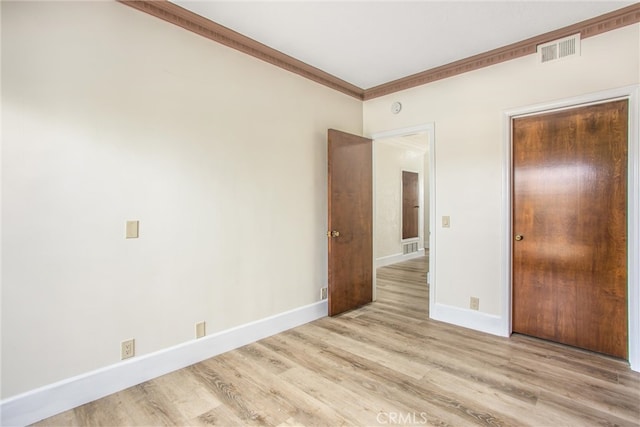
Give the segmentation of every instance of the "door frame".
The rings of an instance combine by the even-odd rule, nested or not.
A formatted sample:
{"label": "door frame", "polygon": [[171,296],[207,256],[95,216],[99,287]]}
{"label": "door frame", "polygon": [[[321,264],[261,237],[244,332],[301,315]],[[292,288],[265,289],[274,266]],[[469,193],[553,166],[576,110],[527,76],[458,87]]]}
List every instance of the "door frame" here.
{"label": "door frame", "polygon": [[[373,213],[373,264],[375,267],[377,242],[376,241],[376,232],[377,228],[376,219],[376,193],[375,182],[376,172],[375,149],[376,141],[384,138],[397,137],[423,132],[428,135],[429,142],[428,146],[429,178],[429,271],[427,274],[427,283],[429,283],[429,313],[433,312],[433,305],[435,301],[435,272],[436,244],[435,221],[436,194],[435,177],[435,125],[433,122],[414,126],[373,133],[367,137],[373,140],[374,147],[373,152]],[[376,273],[373,276],[373,300],[376,301],[377,290]]]}
{"label": "door frame", "polygon": [[629,103],[628,116],[628,177],[627,198],[628,267],[628,355],[631,369],[640,372],[640,264],[640,198],[640,125],[638,116],[640,111],[640,85],[633,85],[535,105],[508,110],[503,112],[503,131],[504,137],[502,175],[503,180],[502,205],[502,261],[503,331],[505,336],[511,335],[512,331],[512,175],[512,119],[516,117],[560,110],[623,99],[627,99]]}

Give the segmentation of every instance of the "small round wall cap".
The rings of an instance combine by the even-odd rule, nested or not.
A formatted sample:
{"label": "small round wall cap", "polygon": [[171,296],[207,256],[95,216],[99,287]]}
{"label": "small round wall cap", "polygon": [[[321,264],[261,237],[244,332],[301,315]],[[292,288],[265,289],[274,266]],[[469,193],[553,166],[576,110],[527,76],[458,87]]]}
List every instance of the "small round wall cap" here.
{"label": "small round wall cap", "polygon": [[396,101],[391,106],[391,111],[393,114],[397,114],[401,111],[402,107],[402,105],[400,102]]}

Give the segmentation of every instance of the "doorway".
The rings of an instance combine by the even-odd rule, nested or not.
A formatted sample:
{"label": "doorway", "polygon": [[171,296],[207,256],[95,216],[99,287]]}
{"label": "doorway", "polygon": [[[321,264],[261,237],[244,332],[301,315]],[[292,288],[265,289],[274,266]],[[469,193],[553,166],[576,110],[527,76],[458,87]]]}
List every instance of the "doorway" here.
{"label": "doorway", "polygon": [[511,264],[514,233],[512,226],[512,147],[511,122],[513,118],[604,102],[622,99],[629,99],[628,188],[627,212],[628,266],[628,359],[632,370],[640,372],[640,262],[640,190],[640,85],[633,85],[547,102],[503,111],[503,188],[502,211],[503,224],[502,237],[502,293],[503,315],[501,321],[504,336],[509,336],[512,332],[512,275]]}
{"label": "doorway", "polygon": [[[427,124],[418,126],[378,133],[371,136],[374,141],[374,219],[373,229],[374,267],[381,267],[425,255],[425,250],[430,250],[428,278],[433,281],[433,273],[435,241],[430,231],[433,227],[432,221],[435,204],[433,156],[434,152],[434,124]],[[403,171],[412,173],[417,178],[418,194],[416,203],[412,202],[411,208],[418,222],[417,237],[408,237],[403,231]],[[376,295],[376,287],[374,278],[374,300]]]}

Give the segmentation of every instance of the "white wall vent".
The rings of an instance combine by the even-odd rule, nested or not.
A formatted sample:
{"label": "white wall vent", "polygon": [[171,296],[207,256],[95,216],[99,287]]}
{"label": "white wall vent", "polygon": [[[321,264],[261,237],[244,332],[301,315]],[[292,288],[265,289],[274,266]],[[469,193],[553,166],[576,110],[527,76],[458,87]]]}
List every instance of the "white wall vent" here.
{"label": "white wall vent", "polygon": [[536,46],[540,64],[575,56],[580,56],[580,33],[574,35]]}
{"label": "white wall vent", "polygon": [[412,242],[408,243],[405,243],[403,246],[403,254],[406,255],[412,253],[418,252],[418,242]]}

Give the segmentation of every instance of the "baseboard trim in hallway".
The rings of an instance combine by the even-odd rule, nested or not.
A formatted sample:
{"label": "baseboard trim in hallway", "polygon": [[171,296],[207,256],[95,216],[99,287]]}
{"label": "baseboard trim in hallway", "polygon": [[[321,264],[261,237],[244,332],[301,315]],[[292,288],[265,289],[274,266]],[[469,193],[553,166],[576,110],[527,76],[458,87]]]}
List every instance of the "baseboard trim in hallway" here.
{"label": "baseboard trim in hallway", "polygon": [[376,268],[379,268],[398,263],[421,257],[425,256],[425,249],[423,248],[415,252],[406,254],[400,253],[383,257],[377,258],[375,262]]}
{"label": "baseboard trim in hallway", "polygon": [[30,424],[163,375],[215,356],[323,317],[327,316],[327,301],[325,300],[272,316],[153,353],[134,358],[97,370],[42,387],[13,397],[0,402],[1,426],[18,426]]}

